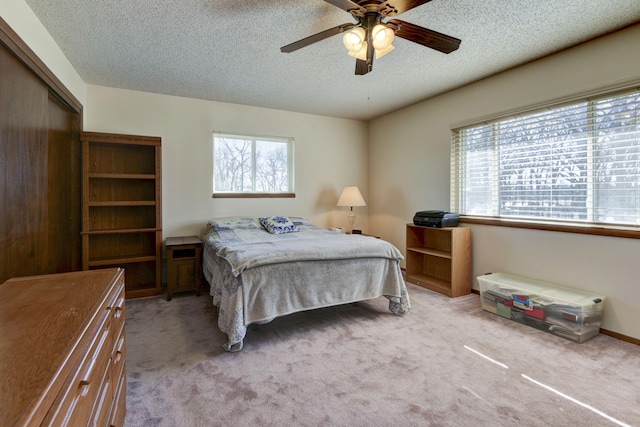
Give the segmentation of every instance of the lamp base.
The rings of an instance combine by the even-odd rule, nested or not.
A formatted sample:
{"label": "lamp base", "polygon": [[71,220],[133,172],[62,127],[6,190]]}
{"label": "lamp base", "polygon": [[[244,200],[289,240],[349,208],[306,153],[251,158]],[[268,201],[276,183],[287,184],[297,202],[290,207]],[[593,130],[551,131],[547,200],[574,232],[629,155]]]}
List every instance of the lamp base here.
{"label": "lamp base", "polygon": [[350,212],[349,210],[348,218],[350,234],[353,234],[353,228],[355,221],[356,216],[352,209],[354,208],[351,208]]}

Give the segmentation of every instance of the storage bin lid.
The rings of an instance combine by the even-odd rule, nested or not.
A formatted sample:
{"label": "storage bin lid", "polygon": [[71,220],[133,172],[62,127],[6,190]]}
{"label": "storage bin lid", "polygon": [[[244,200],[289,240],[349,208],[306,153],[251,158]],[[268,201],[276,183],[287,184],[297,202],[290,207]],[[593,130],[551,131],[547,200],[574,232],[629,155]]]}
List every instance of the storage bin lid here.
{"label": "storage bin lid", "polygon": [[604,302],[606,297],[592,293],[532,279],[506,273],[489,273],[477,277],[481,292],[485,292],[493,287],[510,288],[520,290],[524,293],[541,296],[554,301],[566,303],[576,306],[585,307]]}

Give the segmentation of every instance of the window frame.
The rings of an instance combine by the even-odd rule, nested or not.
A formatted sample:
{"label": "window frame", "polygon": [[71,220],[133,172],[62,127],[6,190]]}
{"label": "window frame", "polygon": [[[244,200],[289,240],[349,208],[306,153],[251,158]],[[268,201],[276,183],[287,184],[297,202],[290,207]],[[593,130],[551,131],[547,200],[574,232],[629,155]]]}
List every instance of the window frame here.
{"label": "window frame", "polygon": [[[214,131],[212,135],[212,165],[213,169],[212,180],[212,198],[295,198],[295,141],[293,137],[268,136],[260,135],[253,135],[219,131]],[[288,185],[291,191],[285,192],[263,192],[253,191],[237,192],[215,191],[216,161],[216,138],[226,137],[251,141],[252,145],[251,157],[255,160],[255,149],[256,141],[270,141],[287,144],[287,169]],[[255,162],[252,168],[252,187],[255,188]]]}
{"label": "window frame", "polygon": [[[542,109],[557,108],[581,102],[597,102],[598,98],[610,97],[640,90],[640,81],[635,80],[630,82],[624,82],[617,86],[581,94],[547,103],[528,107],[515,111],[506,112],[493,116],[451,126],[452,135],[451,144],[451,166],[450,175],[451,209],[456,210],[456,204],[461,204],[460,193],[463,179],[456,175],[462,173],[462,168],[456,164],[458,154],[454,149],[455,133],[466,128],[490,124],[503,120],[507,120],[517,115],[530,115]],[[478,216],[461,214],[460,221],[463,223],[553,231],[605,236],[640,239],[640,225],[609,224],[592,222],[576,222],[557,220],[487,216]]]}

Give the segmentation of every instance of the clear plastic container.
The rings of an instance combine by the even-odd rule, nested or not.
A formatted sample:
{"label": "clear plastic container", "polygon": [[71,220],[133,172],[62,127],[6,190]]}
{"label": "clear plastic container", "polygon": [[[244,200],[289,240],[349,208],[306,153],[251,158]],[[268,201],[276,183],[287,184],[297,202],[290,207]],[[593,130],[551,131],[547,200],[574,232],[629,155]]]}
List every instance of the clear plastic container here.
{"label": "clear plastic container", "polygon": [[605,296],[505,273],[488,273],[477,277],[479,283],[482,309],[520,323],[560,336],[578,343],[586,341],[599,333],[602,318]]}

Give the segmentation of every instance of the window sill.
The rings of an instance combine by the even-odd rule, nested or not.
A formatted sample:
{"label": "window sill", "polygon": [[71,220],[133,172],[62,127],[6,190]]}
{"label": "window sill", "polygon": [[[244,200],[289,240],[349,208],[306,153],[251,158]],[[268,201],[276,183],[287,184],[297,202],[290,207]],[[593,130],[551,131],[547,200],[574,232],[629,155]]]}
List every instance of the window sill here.
{"label": "window sill", "polygon": [[211,198],[295,198],[295,193],[214,193]]}
{"label": "window sill", "polygon": [[640,239],[640,228],[616,226],[585,224],[580,225],[557,222],[531,221],[508,219],[488,218],[482,217],[460,216],[460,223],[520,228],[562,232],[605,236]]}

